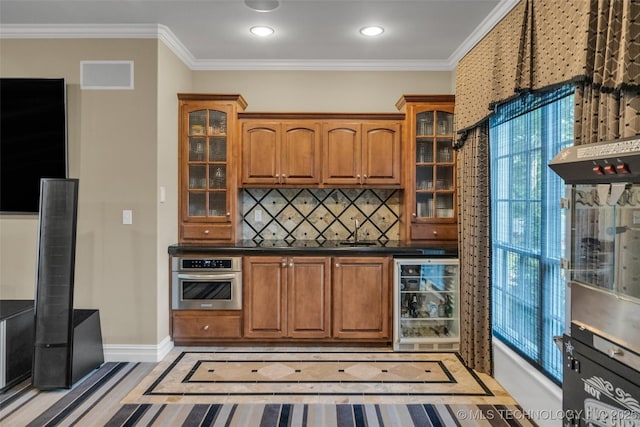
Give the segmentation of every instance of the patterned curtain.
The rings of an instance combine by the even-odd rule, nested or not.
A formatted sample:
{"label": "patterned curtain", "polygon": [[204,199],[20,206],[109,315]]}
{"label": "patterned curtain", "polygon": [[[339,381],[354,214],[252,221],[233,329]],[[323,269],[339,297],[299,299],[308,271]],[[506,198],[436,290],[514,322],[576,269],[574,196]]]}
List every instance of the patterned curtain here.
{"label": "patterned curtain", "polygon": [[597,7],[591,8],[589,16],[589,33],[585,62],[585,79],[577,86],[575,94],[576,106],[575,115],[576,121],[574,129],[575,139],[574,144],[579,145],[633,136],[640,134],[640,1],[600,0]]}
{"label": "patterned curtain", "polygon": [[460,298],[460,316],[461,354],[467,365],[481,372],[493,373],[491,337],[492,333],[490,280],[491,264],[490,223],[489,174],[489,146],[488,142],[489,120],[485,121],[470,131],[464,149],[460,151],[457,159],[459,234],[466,244],[460,244],[460,275],[462,284]]}
{"label": "patterned curtain", "polygon": [[458,63],[456,77],[456,126],[459,136],[456,146],[458,150],[459,240],[461,263],[461,300],[463,320],[461,327],[461,354],[468,366],[481,372],[492,373],[491,335],[489,185],[487,119],[494,105],[517,97],[524,92],[544,90],[569,83],[576,84],[575,145],[640,134],[640,0],[522,0]]}

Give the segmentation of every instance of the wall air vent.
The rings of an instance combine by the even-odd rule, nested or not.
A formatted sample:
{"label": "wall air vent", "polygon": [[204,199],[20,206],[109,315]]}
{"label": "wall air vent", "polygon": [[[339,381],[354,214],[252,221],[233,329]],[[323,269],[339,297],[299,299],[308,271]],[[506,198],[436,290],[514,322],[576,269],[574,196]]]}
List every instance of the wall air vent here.
{"label": "wall air vent", "polygon": [[134,68],[133,61],[81,61],[80,64],[81,89],[85,90],[89,89],[94,90],[130,90],[134,89]]}

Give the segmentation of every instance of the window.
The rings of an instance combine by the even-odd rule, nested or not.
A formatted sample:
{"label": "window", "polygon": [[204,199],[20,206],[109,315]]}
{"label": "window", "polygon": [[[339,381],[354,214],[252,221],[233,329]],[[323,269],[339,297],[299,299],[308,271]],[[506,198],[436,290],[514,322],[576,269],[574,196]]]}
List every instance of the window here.
{"label": "window", "polygon": [[564,182],[546,165],[559,151],[573,143],[573,87],[568,86],[542,95],[526,94],[513,101],[496,107],[490,123],[490,161],[491,177],[493,334],[553,379],[560,382],[562,374],[562,355],[553,342],[553,335],[562,335],[564,328],[564,302],[565,286],[560,267],[560,260],[564,253],[565,225],[564,213],[560,206],[560,199],[564,194]]}

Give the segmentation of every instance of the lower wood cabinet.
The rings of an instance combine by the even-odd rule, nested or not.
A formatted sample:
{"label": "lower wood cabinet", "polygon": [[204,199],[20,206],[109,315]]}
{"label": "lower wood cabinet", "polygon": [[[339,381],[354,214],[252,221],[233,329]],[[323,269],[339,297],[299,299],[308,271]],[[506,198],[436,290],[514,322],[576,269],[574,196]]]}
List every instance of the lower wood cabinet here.
{"label": "lower wood cabinet", "polygon": [[335,257],[333,261],[333,337],[343,339],[391,339],[391,316],[390,257]]}
{"label": "lower wood cabinet", "polygon": [[326,338],[330,336],[330,291],[331,287],[330,276],[330,257],[280,257],[258,256],[260,257],[245,257],[243,265],[244,329],[244,336],[248,338]]}
{"label": "lower wood cabinet", "polygon": [[217,340],[237,339],[242,337],[242,312],[238,310],[174,310],[172,316],[172,334],[174,342],[178,345],[192,343],[205,343]]}
{"label": "lower wood cabinet", "polygon": [[314,339],[318,340],[347,339],[365,341],[387,341],[391,339],[391,296],[390,257],[281,257],[257,256],[244,258],[243,271],[244,325],[244,336],[248,338],[283,339]]}
{"label": "lower wood cabinet", "polygon": [[391,282],[391,257],[273,256],[244,256],[243,261],[243,310],[172,310],[172,334],[174,342],[179,345],[202,344],[250,339],[257,341],[296,341],[333,342],[350,340],[356,342],[391,342]]}

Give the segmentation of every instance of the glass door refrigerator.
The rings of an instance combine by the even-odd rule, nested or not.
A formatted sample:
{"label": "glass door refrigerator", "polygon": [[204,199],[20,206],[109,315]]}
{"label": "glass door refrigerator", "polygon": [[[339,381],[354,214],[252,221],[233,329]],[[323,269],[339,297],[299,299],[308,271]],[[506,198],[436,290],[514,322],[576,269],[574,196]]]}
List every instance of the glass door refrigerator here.
{"label": "glass door refrigerator", "polygon": [[454,351],[459,349],[459,259],[426,258],[422,259],[400,259],[394,259],[394,351]]}

